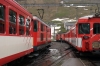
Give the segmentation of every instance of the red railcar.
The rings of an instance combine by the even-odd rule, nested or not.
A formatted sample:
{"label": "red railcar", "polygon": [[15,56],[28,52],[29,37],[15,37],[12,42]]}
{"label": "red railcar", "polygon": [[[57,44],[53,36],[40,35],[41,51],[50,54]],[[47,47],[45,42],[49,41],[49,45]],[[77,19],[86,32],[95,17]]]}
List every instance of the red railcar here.
{"label": "red railcar", "polygon": [[[51,39],[50,27],[48,26],[44,23],[39,20],[39,19],[37,20],[38,22],[38,28],[37,28],[39,31],[38,33],[34,33],[36,32],[36,28],[34,27],[37,27],[37,26],[35,26],[36,23],[34,19],[33,20],[34,16],[32,15],[26,10],[22,7],[16,2],[13,0],[3,0],[1,1],[0,2],[0,66],[1,66],[14,60],[29,54],[34,52],[34,46],[36,46],[35,44],[37,41],[38,46],[42,45],[41,46],[43,45],[41,44],[45,44],[44,47],[45,46],[49,45],[44,43],[48,42],[46,41],[51,42],[50,37]],[[41,25],[42,23],[44,27],[39,26]],[[35,42],[34,40],[38,40]],[[48,36],[45,35],[49,34],[48,35]],[[40,49],[44,48],[43,46],[42,48]],[[43,41],[40,41],[41,40]]]}
{"label": "red railcar", "polygon": [[65,41],[65,35],[67,34],[63,33],[59,33],[61,34],[57,34],[56,37],[56,41]]}
{"label": "red railcar", "polygon": [[34,16],[33,18],[34,22],[34,31],[32,33],[34,37],[34,47],[35,51],[36,51],[42,48],[47,47],[51,44],[48,44],[52,41],[50,40],[51,38],[51,31],[50,27],[38,18]]}
{"label": "red railcar", "polygon": [[60,41],[61,39],[60,34],[57,34],[56,37],[56,41]]}
{"label": "red railcar", "polygon": [[77,23],[70,29],[68,33],[66,33],[66,39],[65,37],[66,40],[64,41],[67,41],[78,50],[83,52],[87,52],[87,51],[91,52],[96,50],[100,50],[100,36],[99,38],[100,34],[100,19],[99,14],[97,15],[92,15],[79,18]]}
{"label": "red railcar", "polygon": [[48,43],[51,43],[51,28],[47,26],[47,28],[46,33],[47,31],[46,37],[48,38],[46,38]]}
{"label": "red railcar", "polygon": [[[14,0],[4,0],[0,1],[0,66],[14,60],[23,56],[32,52],[33,52],[33,39],[31,34],[30,34],[31,32],[30,27],[32,16],[32,15],[23,8],[20,6],[18,6],[18,2],[17,4]],[[28,24],[28,25],[26,24],[27,22]]]}

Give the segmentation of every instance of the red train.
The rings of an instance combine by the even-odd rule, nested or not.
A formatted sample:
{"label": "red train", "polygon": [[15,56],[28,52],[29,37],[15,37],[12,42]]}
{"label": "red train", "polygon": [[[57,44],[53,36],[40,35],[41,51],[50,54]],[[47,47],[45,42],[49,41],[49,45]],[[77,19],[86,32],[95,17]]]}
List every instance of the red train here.
{"label": "red train", "polygon": [[[66,33],[64,33],[65,35],[66,36],[61,38],[64,39],[66,39],[64,40],[68,42],[79,51],[84,52],[90,52],[98,50],[100,50],[100,14],[95,14],[97,15],[92,15],[79,18],[75,25]],[[56,39],[57,41],[60,37],[59,35],[58,37],[59,34],[55,37],[57,37]]]}
{"label": "red train", "polygon": [[34,16],[31,14],[16,2],[17,1],[11,0],[3,0],[1,1],[0,2],[0,66],[4,65],[14,60],[22,57],[29,54],[34,52],[35,51],[45,48],[49,46],[51,41],[51,28],[38,18]]}
{"label": "red train", "polygon": [[[51,45],[48,43],[51,43],[51,28],[38,18],[34,16],[33,18],[34,22],[34,31],[32,33],[35,39],[34,40],[34,51],[36,51],[43,48],[43,47]],[[47,43],[47,44],[46,45],[46,43]]]}
{"label": "red train", "polygon": [[56,41],[65,41],[65,35],[67,34],[63,33],[60,33],[56,35]]}

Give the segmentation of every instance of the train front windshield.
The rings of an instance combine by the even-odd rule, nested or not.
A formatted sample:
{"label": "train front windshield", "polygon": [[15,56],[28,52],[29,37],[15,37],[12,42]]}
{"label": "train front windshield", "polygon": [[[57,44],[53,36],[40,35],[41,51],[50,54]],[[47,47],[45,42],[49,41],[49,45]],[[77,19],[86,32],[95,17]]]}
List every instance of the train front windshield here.
{"label": "train front windshield", "polygon": [[90,34],[90,24],[88,23],[80,23],[78,26],[78,30],[79,34]]}

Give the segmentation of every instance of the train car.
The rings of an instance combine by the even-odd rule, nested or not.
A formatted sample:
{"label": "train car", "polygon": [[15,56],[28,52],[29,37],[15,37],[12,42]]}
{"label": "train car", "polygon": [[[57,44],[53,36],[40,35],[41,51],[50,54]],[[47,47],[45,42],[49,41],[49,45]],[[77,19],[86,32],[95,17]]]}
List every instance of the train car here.
{"label": "train car", "polygon": [[65,38],[66,34],[64,33],[62,33],[61,36],[61,41],[65,42]]}
{"label": "train car", "polygon": [[0,2],[0,66],[2,66],[2,65],[12,61],[23,56],[28,54],[32,52],[33,52],[33,39],[31,33],[30,35],[31,31],[30,27],[32,16],[32,15],[23,8],[20,6],[18,6],[18,2],[17,4],[14,0],[3,0],[1,1]]}
{"label": "train car", "polygon": [[49,27],[47,27],[47,31],[45,32],[47,32],[46,36],[48,37],[46,38],[48,43],[51,43],[51,28]]}
{"label": "train car", "polygon": [[63,33],[59,33],[61,34],[57,34],[56,37],[56,41],[65,41],[65,35],[67,34]]}
{"label": "train car", "polygon": [[[42,45],[41,46],[44,44],[44,46],[48,46],[49,45],[44,43],[48,42],[51,42],[50,37],[51,39],[50,33],[51,35],[50,31],[51,33],[50,27],[46,25],[46,24],[42,22],[41,22],[38,18],[36,22],[34,19],[34,16],[31,14],[25,9],[21,6],[14,0],[4,0],[0,1],[0,66],[2,66],[10,62],[20,58],[26,55],[28,55],[34,52],[36,46]],[[35,39],[36,41],[38,45],[35,45]],[[38,33],[34,33],[37,31],[38,31]],[[36,25],[37,23],[38,25],[38,26]],[[44,47],[40,48],[42,49]],[[48,37],[47,35],[48,33]],[[40,26],[41,25],[43,26]]]}
{"label": "train car", "polygon": [[70,32],[69,30],[66,34],[65,32],[65,42],[70,42]]}
{"label": "train car", "polygon": [[34,37],[34,51],[41,50],[39,49],[45,48],[50,46],[51,38],[51,31],[50,27],[37,17],[35,16],[33,16],[34,24],[34,31],[32,33]]}
{"label": "train car", "polygon": [[100,14],[95,14],[97,15],[92,15],[86,16],[79,18],[76,24],[70,29],[68,33],[66,33],[66,38],[64,39],[68,42],[78,50],[78,51],[83,52],[90,52],[100,50]]}
{"label": "train car", "polygon": [[61,39],[60,34],[56,34],[56,41],[60,41]]}

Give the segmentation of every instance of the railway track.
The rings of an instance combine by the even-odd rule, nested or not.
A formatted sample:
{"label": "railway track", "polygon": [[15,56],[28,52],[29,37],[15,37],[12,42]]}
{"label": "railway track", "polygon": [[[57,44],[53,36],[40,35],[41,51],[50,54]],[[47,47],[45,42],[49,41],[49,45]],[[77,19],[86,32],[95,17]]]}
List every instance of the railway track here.
{"label": "railway track", "polygon": [[92,62],[90,63],[94,66],[100,66],[100,56],[99,58],[100,55],[99,55],[97,56],[96,56],[88,58],[89,62]]}
{"label": "railway track", "polygon": [[[40,56],[38,59],[35,60],[35,62],[32,63],[31,66],[40,66],[40,63],[43,63],[43,61],[44,61],[44,64],[46,64],[46,66],[51,66],[54,65],[59,62],[59,60],[66,56],[67,54],[71,53],[72,51],[70,50],[70,48],[67,48],[67,50],[65,50],[63,49],[63,51],[69,51],[67,53],[59,53],[56,49],[52,50],[50,48],[51,52],[54,51],[55,53],[54,54],[49,54],[45,56],[43,55],[44,57]],[[48,63],[48,60],[50,60],[51,58],[54,58],[55,56],[59,56],[51,62]],[[61,49],[59,51],[62,51]],[[46,60],[45,62],[44,60]],[[59,46],[62,47],[62,46]],[[48,63],[48,64],[47,63]],[[44,65],[43,65],[44,66]]]}
{"label": "railway track", "polygon": [[97,54],[93,55],[92,53],[90,54],[86,55],[88,54],[84,55],[84,53],[81,57],[81,55],[77,56],[79,55],[74,56],[77,58],[80,58],[80,60],[84,65],[85,66],[100,66],[100,55],[95,55]]}
{"label": "railway track", "polygon": [[[92,54],[92,53],[89,53],[89,54],[86,53],[85,55],[84,54],[83,55],[81,54],[79,56],[77,55],[73,52],[73,48],[72,49],[71,48],[69,48],[70,46],[67,47],[66,50],[65,49],[63,49],[66,53],[62,53],[62,55],[61,54],[60,57],[52,62],[51,62],[45,66],[57,66],[56,64],[63,60],[63,58],[67,55],[71,53],[73,55],[74,58],[79,58],[83,64],[84,66],[100,66],[100,52],[99,55],[98,54]],[[47,60],[53,57],[53,56],[56,56],[57,53],[55,55],[50,55],[43,58],[41,55],[40,57],[42,57],[42,58],[40,58],[36,60],[35,63],[32,64],[31,66],[36,66],[36,65],[34,65],[35,63],[37,64],[43,62],[42,60]],[[60,47],[65,48],[64,46],[61,45]],[[60,49],[60,52],[62,52],[62,49]],[[64,44],[62,42],[60,44]],[[36,63],[37,60],[38,63]],[[37,65],[37,66],[39,66],[39,65]],[[43,59],[41,60],[41,59]],[[76,52],[76,51],[75,51]],[[40,61],[39,61],[40,60]],[[46,62],[45,62],[46,63]]]}

